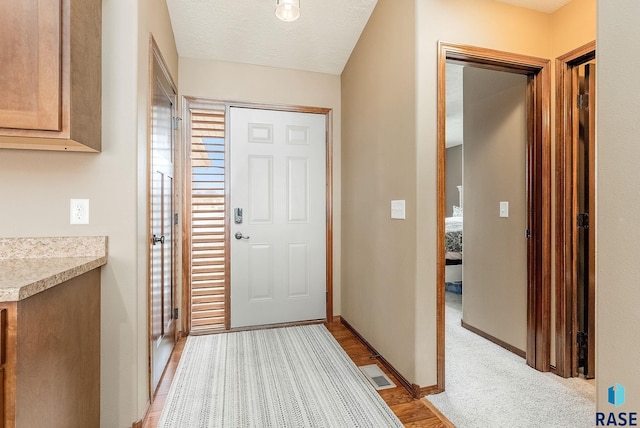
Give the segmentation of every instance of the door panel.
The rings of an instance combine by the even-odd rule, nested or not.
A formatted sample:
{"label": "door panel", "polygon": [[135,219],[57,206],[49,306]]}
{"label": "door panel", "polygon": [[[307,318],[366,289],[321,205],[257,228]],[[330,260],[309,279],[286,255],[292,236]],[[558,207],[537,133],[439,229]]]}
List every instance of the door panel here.
{"label": "door panel", "polygon": [[[160,340],[162,340],[163,330],[162,311],[156,309],[162,308],[162,289],[155,284],[162,284],[163,272],[162,261],[163,263],[162,245],[152,245],[151,248],[151,305],[151,336],[152,344],[156,344]],[[151,218],[152,236],[158,237],[162,235],[162,192],[161,194],[163,175],[155,170],[152,175],[151,210]]]}
{"label": "door panel", "polygon": [[173,205],[173,191],[174,187],[173,178],[169,176],[165,176],[163,182],[163,190],[162,199],[163,205],[162,209],[163,219],[163,234],[164,238],[163,249],[163,288],[162,293],[163,305],[162,316],[164,331],[170,331],[173,320],[173,309],[174,305],[173,286],[174,271],[173,254],[173,225],[172,223],[174,210]]}
{"label": "door panel", "polygon": [[273,224],[273,211],[274,207],[273,196],[273,156],[254,156],[250,155],[248,159],[248,187],[249,199],[248,204],[249,222],[252,224]]}
{"label": "door panel", "polygon": [[[237,327],[320,319],[326,316],[326,130],[324,115],[239,108],[230,108],[231,171],[231,209],[243,209],[242,223],[233,224],[231,243],[231,327]],[[241,239],[234,238],[236,233],[242,233]]]}
{"label": "door panel", "polygon": [[575,211],[577,215],[575,230],[576,241],[574,274],[576,287],[574,301],[574,329],[577,333],[577,344],[574,355],[574,376],[579,376],[581,367],[585,378],[595,378],[595,234],[596,230],[595,213],[595,69],[595,62],[591,62],[575,67],[575,87],[577,104],[575,110],[574,133],[576,137],[575,146],[575,180],[576,184],[575,199]]}
{"label": "door panel", "polygon": [[586,77],[587,89],[590,98],[588,107],[589,117],[588,126],[589,132],[589,174],[588,178],[589,182],[589,200],[588,207],[591,220],[588,232],[589,252],[589,270],[588,293],[587,297],[588,305],[587,309],[588,343],[588,363],[584,373],[587,378],[595,378],[595,372],[595,285],[596,272],[595,255],[596,224],[595,183],[595,162],[596,158],[595,145],[596,134],[595,130],[596,114],[595,110],[596,106],[596,65],[594,63],[586,65]]}
{"label": "door panel", "polygon": [[174,224],[173,220],[174,206],[174,149],[173,124],[175,92],[154,54],[153,81],[153,93],[151,111],[151,127],[150,131],[151,141],[151,179],[149,216],[151,220],[150,241],[150,317],[151,321],[150,342],[150,362],[151,394],[155,390],[175,344],[174,293]]}
{"label": "door panel", "polygon": [[273,245],[269,244],[248,244],[249,250],[248,259],[249,285],[248,283],[249,297],[249,301],[254,302],[266,300],[270,300],[274,298],[273,290],[274,286],[273,258]]}

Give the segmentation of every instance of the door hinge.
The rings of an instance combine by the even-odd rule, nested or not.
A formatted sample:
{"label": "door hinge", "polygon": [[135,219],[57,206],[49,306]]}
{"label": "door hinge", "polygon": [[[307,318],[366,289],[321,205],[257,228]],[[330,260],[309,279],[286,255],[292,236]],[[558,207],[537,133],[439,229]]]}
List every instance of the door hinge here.
{"label": "door hinge", "polygon": [[179,128],[179,124],[182,119],[182,118],[176,116],[176,117],[171,118],[173,119],[173,128],[174,130],[178,130]]}
{"label": "door hinge", "polygon": [[589,217],[588,213],[578,213],[577,215],[576,224],[578,228],[588,229],[589,225]]}
{"label": "door hinge", "polygon": [[576,336],[577,350],[578,361],[577,362],[578,367],[585,367],[587,362],[588,344],[588,332],[579,331]]}
{"label": "door hinge", "polygon": [[174,319],[176,319],[177,321],[178,317],[178,313],[179,315],[178,308],[174,308]]}
{"label": "door hinge", "polygon": [[527,239],[531,238],[531,231],[528,229],[526,229],[525,234],[526,239]]}
{"label": "door hinge", "polygon": [[588,336],[587,332],[579,331],[576,336],[576,342],[579,347],[586,347],[588,344]]}
{"label": "door hinge", "polygon": [[587,110],[589,106],[589,96],[588,92],[583,94],[578,94],[577,99],[577,108],[580,110]]}
{"label": "door hinge", "polygon": [[174,225],[178,225],[178,213],[174,213]]}

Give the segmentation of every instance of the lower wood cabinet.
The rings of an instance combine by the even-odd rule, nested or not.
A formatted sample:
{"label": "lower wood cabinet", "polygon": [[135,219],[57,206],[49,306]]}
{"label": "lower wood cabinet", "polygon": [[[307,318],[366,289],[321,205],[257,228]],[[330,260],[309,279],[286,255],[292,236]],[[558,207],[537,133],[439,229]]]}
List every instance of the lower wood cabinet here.
{"label": "lower wood cabinet", "polygon": [[18,302],[0,302],[0,404],[0,427],[45,427],[49,428],[100,427],[100,269],[95,269]]}

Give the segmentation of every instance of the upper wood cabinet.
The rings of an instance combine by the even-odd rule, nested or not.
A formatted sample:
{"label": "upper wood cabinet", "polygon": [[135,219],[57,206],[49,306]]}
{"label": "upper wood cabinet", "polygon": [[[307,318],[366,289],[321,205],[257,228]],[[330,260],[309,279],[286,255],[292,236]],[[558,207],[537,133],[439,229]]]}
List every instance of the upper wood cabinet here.
{"label": "upper wood cabinet", "polygon": [[100,152],[101,146],[101,0],[0,0],[0,148],[11,148]]}

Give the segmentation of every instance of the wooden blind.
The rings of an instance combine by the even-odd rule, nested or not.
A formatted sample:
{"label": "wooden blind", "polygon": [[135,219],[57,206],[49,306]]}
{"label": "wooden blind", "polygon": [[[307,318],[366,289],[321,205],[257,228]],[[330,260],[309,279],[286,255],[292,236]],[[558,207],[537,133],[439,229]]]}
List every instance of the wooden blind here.
{"label": "wooden blind", "polygon": [[196,332],[225,329],[228,281],[227,269],[228,265],[227,227],[225,199],[225,170],[226,166],[225,145],[225,110],[191,110],[191,228],[191,331]]}

